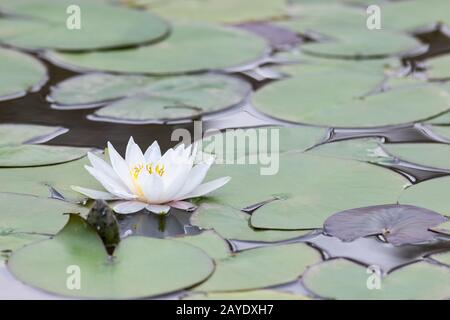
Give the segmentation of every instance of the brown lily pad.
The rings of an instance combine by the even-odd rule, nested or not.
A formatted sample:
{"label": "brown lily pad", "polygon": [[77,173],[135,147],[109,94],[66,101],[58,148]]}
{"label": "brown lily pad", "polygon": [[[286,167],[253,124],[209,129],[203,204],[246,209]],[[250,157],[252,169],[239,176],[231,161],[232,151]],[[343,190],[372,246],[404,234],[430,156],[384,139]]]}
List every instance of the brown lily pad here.
{"label": "brown lily pad", "polygon": [[345,241],[352,241],[358,238],[367,236],[380,235],[388,242],[395,246],[420,243],[426,242],[434,239],[436,234],[428,230],[448,220],[446,217],[427,209],[409,205],[379,205],[342,211],[333,215],[326,220],[324,224],[324,232]]}

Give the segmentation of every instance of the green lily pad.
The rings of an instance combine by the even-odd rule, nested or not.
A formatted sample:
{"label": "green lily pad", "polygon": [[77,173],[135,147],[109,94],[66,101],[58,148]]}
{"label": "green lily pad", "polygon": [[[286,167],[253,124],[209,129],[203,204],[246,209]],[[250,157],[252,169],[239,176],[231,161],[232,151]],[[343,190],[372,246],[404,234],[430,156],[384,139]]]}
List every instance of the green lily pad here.
{"label": "green lily pad", "polygon": [[207,202],[201,204],[191,217],[190,222],[194,225],[206,229],[212,229],[226,239],[246,241],[269,242],[273,242],[282,241],[302,236],[308,233],[308,231],[289,231],[263,230],[252,228],[249,222],[251,215],[240,210],[229,207]]}
{"label": "green lily pad", "polygon": [[301,243],[267,247],[242,251],[225,260],[221,260],[216,263],[216,269],[212,276],[206,281],[193,289],[194,291],[213,292],[220,292],[256,289],[295,281],[305,270],[309,266],[321,260],[320,254],[316,250]]}
{"label": "green lily pad", "polygon": [[307,153],[320,156],[340,158],[341,159],[355,160],[373,163],[390,163],[394,158],[386,153],[381,139],[377,138],[360,138],[356,139],[344,140],[323,144],[308,150]]}
{"label": "green lily pad", "polygon": [[7,0],[0,3],[0,10],[12,15],[0,19],[0,41],[16,47],[31,49],[56,49],[69,51],[90,50],[96,49],[115,48],[146,43],[160,39],[169,32],[169,25],[158,17],[148,12],[134,10],[98,1],[77,0],[76,4],[80,11],[79,28],[70,28],[74,11],[67,12],[74,3],[70,0],[53,1],[49,0],[25,0],[13,1]]}
{"label": "green lily pad", "polygon": [[403,191],[399,199],[399,204],[409,204],[429,209],[450,217],[450,200],[447,195],[450,185],[450,177],[441,177],[439,178],[431,179],[409,187]]}
{"label": "green lily pad", "polygon": [[[9,259],[8,268],[15,277],[28,285],[61,295],[88,298],[115,298],[119,299],[147,297],[164,294],[192,286],[202,281],[210,275],[214,269],[213,261],[201,250],[193,246],[178,241],[139,237],[128,237],[119,244],[112,257],[108,256],[101,240],[95,231],[79,216],[71,215],[70,221],[52,240],[45,240],[25,247],[14,252]],[[79,289],[67,285],[71,279],[70,266],[76,266],[80,272],[80,285]]]}
{"label": "green lily pad", "polygon": [[[146,8],[172,21],[197,21],[215,23],[236,23],[241,22],[265,20],[278,17],[283,16],[285,12],[285,0],[249,0],[245,1],[235,0],[229,0],[225,1],[217,0],[178,0],[174,1],[162,2],[147,5]],[[137,0],[139,5],[143,5],[142,1]]]}
{"label": "green lily pad", "polygon": [[[436,134],[439,138],[443,138],[444,140],[448,140],[450,143],[450,126],[432,125],[428,125],[428,128],[431,129],[432,133]],[[449,122],[448,122],[450,125],[450,118],[449,116]]]}
{"label": "green lily pad", "polygon": [[445,56],[441,56],[428,60],[427,61],[428,66],[427,70],[427,74],[429,78],[438,79],[449,79],[450,77],[450,59],[448,56],[444,55]]}
{"label": "green lily pad", "polygon": [[244,101],[251,91],[251,86],[247,83],[238,79],[227,76],[217,75],[203,75],[201,76],[196,76],[174,77],[157,81],[142,88],[142,90],[134,95],[128,94],[128,97],[111,103],[95,111],[94,115],[104,120],[108,119],[138,121],[167,120],[197,117],[201,115],[221,110],[238,104]]}
{"label": "green lily pad", "polygon": [[230,246],[227,241],[220,237],[217,233],[213,231],[208,230],[203,232],[198,235],[177,237],[173,237],[172,239],[186,243],[197,247],[201,249],[211,257],[215,260],[218,260],[228,258],[231,254]]}
{"label": "green lily pad", "polygon": [[[414,31],[421,28],[430,26],[440,23],[446,24],[450,23],[448,13],[450,9],[450,5],[448,1],[444,0],[432,0],[426,1],[414,0],[412,1],[388,1],[381,7],[382,17],[382,24],[383,28],[393,28],[399,30]],[[419,12],[421,14],[412,14]]]}
{"label": "green lily pad", "polygon": [[220,70],[247,65],[263,58],[267,54],[268,45],[262,38],[243,31],[231,28],[194,24],[180,24],[175,26],[170,36],[165,40],[153,45],[129,49],[87,53],[65,53],[51,52],[46,56],[56,64],[75,69],[110,71],[125,73],[173,74],[189,72],[211,70]]}
{"label": "green lily pad", "polygon": [[18,167],[37,166],[63,163],[84,157],[89,149],[85,148],[66,147],[58,146],[30,145],[22,145],[18,146],[6,146],[0,147],[0,167]]}
{"label": "green lily pad", "polygon": [[65,129],[60,127],[37,125],[19,124],[8,123],[6,124],[0,124],[0,147],[11,145],[18,145],[28,143],[44,142],[60,134],[64,133]]}
{"label": "green lily pad", "polygon": [[138,93],[146,86],[157,80],[159,78],[134,75],[117,75],[102,73],[89,73],[72,77],[65,80],[52,87],[48,99],[62,108],[74,105],[94,104],[102,102],[106,102],[133,95]]}
{"label": "green lily pad", "polygon": [[449,156],[450,158],[450,145],[429,143],[403,143],[399,144],[385,144],[383,147],[388,153],[402,160],[423,166],[441,169],[450,169]]}
{"label": "green lily pad", "polygon": [[314,266],[307,270],[303,276],[303,282],[308,289],[320,296],[325,298],[340,299],[380,299],[384,300],[403,299],[416,299],[420,300],[427,299],[444,299],[450,297],[450,271],[448,268],[424,262],[415,263],[396,270],[381,280],[379,289],[367,285],[377,285],[375,279],[377,275],[373,274],[364,267],[352,262],[342,259],[334,259]]}
{"label": "green lily pad", "polygon": [[311,298],[304,296],[290,293],[271,290],[250,290],[252,291],[232,292],[223,292],[213,293],[197,294],[192,294],[187,296],[182,299],[185,300],[308,300]]}
{"label": "green lily pad", "polygon": [[203,138],[201,142],[203,151],[210,154],[214,154],[216,158],[216,163],[227,163],[227,161],[236,161],[246,156],[256,156],[261,155],[287,152],[291,151],[302,152],[324,141],[329,133],[328,129],[309,126],[294,126],[290,127],[268,127],[241,129],[229,129],[224,132],[210,135]]}
{"label": "green lily pad", "polygon": [[[335,72],[312,74],[307,77],[297,77],[267,85],[254,94],[253,102],[257,109],[269,115],[279,119],[296,122],[339,127],[374,127],[407,123],[426,119],[449,109],[448,93],[438,86],[431,85],[404,87],[368,95],[382,80],[380,76],[368,74]],[[319,87],[322,94],[318,96],[317,91]],[[427,104],[427,108],[422,107]]]}
{"label": "green lily pad", "polygon": [[[400,175],[387,169],[360,162],[323,157],[298,153],[288,153],[272,157],[272,170],[277,174],[269,175],[261,175],[260,165],[217,165],[210,169],[209,178],[224,176],[232,176],[231,181],[224,187],[215,192],[214,200],[218,203],[240,209],[275,198],[279,199],[266,204],[255,211],[251,218],[251,225],[257,228],[280,229],[311,229],[320,228],[327,217],[336,212],[357,207],[373,205],[395,203],[401,191],[408,181]],[[276,161],[279,161],[277,170]]]}
{"label": "green lily pad", "polygon": [[3,48],[0,48],[0,68],[2,71],[0,74],[0,100],[4,100],[24,95],[29,91],[37,91],[47,80],[47,72],[45,66],[38,60],[33,57],[21,52]]}
{"label": "green lily pad", "polygon": [[33,195],[41,197],[46,197],[50,196],[50,187],[54,188],[68,200],[72,201],[81,202],[87,198],[69,188],[72,185],[76,185],[99,190],[103,190],[101,186],[87,171],[84,167],[89,163],[86,157],[77,160],[57,165],[48,166],[16,168],[6,169],[1,169],[0,180],[0,192],[6,192]]}
{"label": "green lily pad", "polygon": [[62,228],[67,221],[67,216],[63,213],[86,213],[87,209],[83,207],[59,200],[49,199],[26,195],[22,195],[10,193],[0,193],[0,251],[7,250],[14,250],[24,245],[41,239],[48,238],[48,236],[56,233]]}
{"label": "green lily pad", "polygon": [[429,229],[431,230],[440,233],[448,235],[450,235],[450,221],[448,221],[443,223],[435,227]]}
{"label": "green lily pad", "polygon": [[284,26],[303,34],[320,34],[326,39],[321,39],[320,42],[308,43],[302,47],[302,51],[308,54],[333,57],[358,58],[382,57],[396,55],[416,49],[422,46],[419,41],[408,35],[387,29],[383,28],[379,30],[371,30],[367,28],[367,15],[363,9],[354,7],[338,5],[328,5],[307,6],[303,11],[299,19],[288,21],[283,23]]}
{"label": "green lily pad", "polygon": [[432,255],[432,256],[430,257],[439,262],[447,265],[450,266],[450,253],[448,252],[443,252],[445,253],[440,253]]}

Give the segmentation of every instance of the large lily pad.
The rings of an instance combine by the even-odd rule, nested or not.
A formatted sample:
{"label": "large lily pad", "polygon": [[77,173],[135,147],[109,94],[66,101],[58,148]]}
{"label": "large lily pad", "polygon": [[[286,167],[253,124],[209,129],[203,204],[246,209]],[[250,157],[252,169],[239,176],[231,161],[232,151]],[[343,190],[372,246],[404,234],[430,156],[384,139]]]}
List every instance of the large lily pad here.
{"label": "large lily pad", "polygon": [[[297,77],[267,85],[257,92],[253,98],[253,102],[257,109],[273,117],[284,120],[305,123],[338,127],[372,127],[407,123],[429,118],[449,109],[449,100],[447,92],[439,87],[431,85],[404,87],[368,95],[381,81],[380,76],[367,74],[336,72],[312,74],[305,78]],[[319,87],[322,94],[318,96],[316,93]],[[427,108],[422,107],[426,104]]]}
{"label": "large lily pad", "polygon": [[28,49],[57,49],[73,51],[123,47],[158,40],[169,32],[169,25],[158,17],[148,12],[133,10],[99,1],[77,0],[76,4],[80,11],[80,28],[70,28],[67,21],[74,12],[66,13],[71,5],[75,5],[72,0],[65,0],[56,1],[48,0],[25,0],[13,1],[7,0],[0,3],[0,10],[12,15],[0,19],[0,41],[10,45]]}
{"label": "large lily pad", "polygon": [[[382,17],[382,24],[384,28],[394,28],[400,30],[413,31],[420,30],[420,28],[432,26],[438,23],[448,24],[450,21],[449,17],[447,13],[450,9],[450,5],[448,1],[444,0],[432,0],[426,1],[415,0],[411,1],[399,1],[387,2],[381,7]],[[421,14],[412,14],[419,12]]]}
{"label": "large lily pad", "polygon": [[251,86],[247,83],[238,79],[227,76],[217,75],[204,75],[202,76],[195,76],[175,77],[161,80],[142,88],[142,90],[132,97],[128,93],[128,97],[109,104],[102,108],[95,111],[95,115],[103,119],[128,120],[135,121],[166,120],[197,117],[203,114],[213,112],[242,103],[251,91]]}
{"label": "large lily pad", "polygon": [[0,167],[17,167],[38,166],[43,165],[56,164],[70,161],[84,157],[89,149],[85,148],[66,147],[58,146],[30,145],[21,145],[19,146],[8,146],[0,147]]}
{"label": "large lily pad", "polygon": [[387,169],[360,162],[296,153],[273,155],[272,162],[273,172],[277,168],[276,161],[279,169],[274,175],[260,175],[260,165],[217,165],[210,170],[210,177],[231,176],[231,180],[226,186],[215,193],[215,202],[240,209],[268,200],[278,199],[259,208],[252,214],[251,221],[252,226],[259,228],[280,229],[312,229],[321,227],[325,219],[335,212],[363,206],[395,203],[400,193],[407,181],[401,176]]}
{"label": "large lily pad", "polygon": [[201,140],[203,152],[216,155],[216,163],[226,163],[241,160],[247,156],[256,156],[268,154],[282,153],[291,151],[302,152],[313,147],[326,139],[329,133],[328,129],[309,126],[294,126],[290,127],[268,127],[237,129],[233,130],[229,129],[224,132],[208,135]]}
{"label": "large lily pad", "polygon": [[381,235],[388,242],[396,246],[411,244],[421,243],[434,240],[436,234],[427,229],[434,227],[448,220],[443,216],[430,210],[408,205],[381,205],[374,206],[347,210],[334,214],[325,221],[324,226],[324,232],[345,241],[352,241],[361,237],[376,235]]}
{"label": "large lily pad", "polygon": [[338,141],[319,145],[306,152],[320,156],[333,157],[344,159],[357,160],[372,163],[388,163],[394,160],[394,158],[385,152],[382,140],[378,138],[360,138],[358,139],[354,139]]}
{"label": "large lily pad", "polygon": [[450,266],[450,253],[448,252],[442,252],[444,253],[440,253],[432,255],[432,256],[430,257],[439,262],[447,265]]}
{"label": "large lily pad", "polygon": [[172,239],[186,243],[197,247],[201,249],[211,257],[215,260],[218,260],[228,258],[231,254],[231,250],[230,246],[226,240],[222,238],[216,233],[213,231],[207,230],[197,235],[177,237],[173,237]]}
{"label": "large lily pad", "polygon": [[289,231],[267,230],[256,229],[252,227],[249,222],[251,215],[242,211],[233,208],[212,203],[202,203],[191,217],[191,223],[196,226],[206,229],[212,229],[226,239],[247,241],[270,242],[274,242],[286,240],[299,237],[309,233],[306,231]]}
{"label": "large lily pad", "polygon": [[0,147],[11,145],[18,145],[26,143],[34,143],[45,142],[58,135],[64,133],[66,129],[60,127],[37,125],[6,123],[8,124],[0,124]]}
{"label": "large lily pad", "polygon": [[87,158],[85,157],[78,160],[56,165],[48,166],[21,168],[1,169],[0,180],[0,192],[6,192],[33,195],[41,197],[48,197],[51,195],[50,188],[54,188],[68,200],[75,201],[82,201],[86,198],[71,189],[71,185],[76,185],[99,190],[102,189],[101,185],[87,172],[84,166],[88,164]]}
{"label": "large lily pad", "polygon": [[0,100],[4,100],[24,95],[29,91],[37,91],[47,80],[47,72],[45,66],[38,60],[33,57],[23,53],[3,48],[0,48],[0,68],[2,71],[0,74]]}
{"label": "large lily pad", "polygon": [[[225,1],[219,0],[177,0],[173,1],[151,3],[146,6],[149,10],[173,21],[198,21],[216,23],[234,23],[261,20],[265,20],[282,16],[285,12],[285,0],[248,0],[244,1],[236,0],[229,0]],[[145,1],[137,1],[139,5],[145,4]]]}
{"label": "large lily pad", "polygon": [[441,56],[428,60],[428,68],[427,73],[430,78],[439,79],[449,79],[450,77],[450,59],[448,56],[444,55],[445,56]]}
{"label": "large lily pad", "polygon": [[373,288],[371,291],[367,284],[376,285],[376,281],[370,281],[378,275],[367,272],[366,268],[359,265],[353,262],[341,259],[334,259],[312,267],[303,276],[303,282],[309,290],[324,298],[343,299],[381,299],[385,300],[398,299],[444,299],[450,297],[450,271],[448,268],[424,262],[415,263],[399,269],[391,273],[381,280],[381,284],[380,289]]}
{"label": "large lily pad", "polygon": [[271,290],[250,290],[252,291],[230,292],[220,292],[216,293],[214,292],[203,294],[198,293],[189,295],[183,298],[183,300],[309,300],[310,298],[300,295],[290,293]]}
{"label": "large lily pad", "polygon": [[289,282],[296,280],[305,270],[308,266],[320,261],[320,254],[315,250],[302,243],[266,247],[242,251],[227,259],[218,261],[216,265],[216,269],[212,276],[206,281],[193,289],[195,291],[218,292],[257,289]]}
{"label": "large lily pad", "polygon": [[450,169],[449,156],[450,158],[450,145],[433,143],[403,143],[401,144],[385,144],[383,147],[388,153],[402,160],[413,163],[428,167],[442,169]]}
{"label": "large lily pad", "polygon": [[[113,257],[108,256],[101,239],[94,230],[83,219],[72,214],[69,223],[52,239],[39,242],[25,247],[12,253],[7,266],[14,276],[25,283],[49,292],[63,295],[90,298],[136,298],[153,296],[171,292],[191,286],[202,281],[210,275],[214,269],[213,261],[201,250],[193,246],[178,241],[157,239],[141,237],[128,237],[120,243],[114,253]],[[80,269],[80,289],[74,289],[67,285],[69,274],[67,273],[68,267],[75,265]]]}
{"label": "large lily pad", "polygon": [[63,213],[86,213],[87,209],[83,207],[59,200],[40,198],[35,196],[23,195],[8,193],[0,193],[0,251],[7,250],[14,250],[24,245],[40,239],[46,238],[50,235],[57,233],[64,225],[68,221],[67,216]]}
{"label": "large lily pad", "polygon": [[426,181],[409,187],[403,191],[399,199],[399,203],[404,204],[409,204],[430,209],[444,215],[450,215],[450,200],[447,194],[450,187],[450,177],[442,177]]}
{"label": "large lily pad", "polygon": [[210,70],[221,70],[241,66],[257,61],[266,55],[268,48],[267,43],[259,37],[241,30],[223,27],[194,24],[181,24],[175,26],[173,31],[169,38],[151,46],[143,46],[132,49],[86,53],[65,53],[51,52],[46,56],[53,62],[63,66],[75,69],[109,71],[127,73],[170,74]]}

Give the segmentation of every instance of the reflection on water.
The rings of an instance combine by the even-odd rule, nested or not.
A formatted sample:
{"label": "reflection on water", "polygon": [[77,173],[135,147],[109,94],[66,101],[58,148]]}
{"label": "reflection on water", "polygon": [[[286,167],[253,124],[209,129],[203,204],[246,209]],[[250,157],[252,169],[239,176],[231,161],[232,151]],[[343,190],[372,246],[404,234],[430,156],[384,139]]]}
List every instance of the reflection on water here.
{"label": "reflection on water", "polygon": [[200,233],[200,229],[194,226],[191,226],[189,222],[189,213],[179,210],[171,209],[170,213],[163,215],[159,215],[143,211],[135,214],[125,215],[118,215],[119,225],[121,238],[133,235],[160,238],[164,238],[182,235],[194,235]]}

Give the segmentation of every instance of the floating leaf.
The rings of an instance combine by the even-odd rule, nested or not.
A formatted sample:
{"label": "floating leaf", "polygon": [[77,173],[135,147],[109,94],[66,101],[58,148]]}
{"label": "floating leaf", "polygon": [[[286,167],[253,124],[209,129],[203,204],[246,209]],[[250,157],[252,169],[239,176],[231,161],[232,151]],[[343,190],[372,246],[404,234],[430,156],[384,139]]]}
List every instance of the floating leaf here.
{"label": "floating leaf", "polygon": [[[257,109],[275,118],[296,122],[337,127],[373,127],[407,123],[429,118],[449,109],[448,96],[446,91],[437,86],[430,85],[405,87],[389,90],[385,92],[367,95],[381,82],[380,76],[356,72],[348,73],[335,71],[308,75],[308,77],[296,77],[271,84],[264,87],[255,94],[253,102]],[[322,94],[318,96],[317,91],[319,87]],[[427,104],[427,108],[422,107]]]}
{"label": "floating leaf", "polygon": [[430,78],[437,79],[449,79],[450,77],[450,59],[448,56],[444,55],[445,56],[439,56],[435,58],[431,59],[427,61],[428,65],[427,73]]}
{"label": "floating leaf", "polygon": [[[148,9],[172,21],[196,21],[218,23],[233,23],[250,21],[265,20],[272,18],[279,17],[284,14],[285,4],[285,0],[248,0],[244,1],[236,0],[229,0],[225,1],[219,0],[210,0],[206,1],[200,0],[178,0],[168,2],[150,3],[146,6]],[[138,1],[138,5],[143,5],[142,1]]]}
{"label": "floating leaf", "polygon": [[334,259],[314,266],[307,270],[303,276],[303,282],[308,289],[320,296],[325,298],[340,299],[381,299],[385,300],[400,299],[416,299],[420,300],[437,299],[444,299],[450,297],[450,271],[448,268],[424,262],[415,263],[396,270],[381,280],[379,289],[371,286],[377,286],[376,279],[377,275],[365,268],[355,263],[342,259]]}
{"label": "floating leaf", "polygon": [[0,167],[19,167],[36,166],[56,164],[70,161],[84,157],[89,149],[85,148],[66,147],[58,146],[30,145],[22,145],[18,146],[8,146],[0,147]]}
{"label": "floating leaf", "polygon": [[310,154],[329,157],[334,157],[342,159],[356,160],[374,163],[380,163],[392,161],[393,157],[387,154],[381,139],[377,138],[362,138],[358,139],[352,139],[333,142],[320,145],[312,149],[307,151]]}
{"label": "floating leaf", "polygon": [[444,144],[418,143],[403,143],[399,144],[385,144],[383,147],[388,153],[402,160],[423,166],[442,169],[450,169],[450,164],[449,160],[450,156],[450,145]]}
{"label": "floating leaf", "polygon": [[60,200],[49,199],[26,195],[22,195],[10,193],[0,193],[0,250],[13,250],[36,240],[46,238],[50,235],[57,233],[63,227],[67,220],[67,216],[63,213],[86,213],[87,209],[83,207],[74,205]]}
{"label": "floating leaf", "polygon": [[430,241],[435,239],[435,234],[427,229],[434,227],[447,220],[444,216],[427,209],[406,205],[381,205],[375,206],[352,209],[336,213],[327,219],[324,224],[324,233],[337,237],[344,241],[352,241],[361,237],[376,235],[382,235],[387,241],[395,246],[399,246],[407,244],[415,244]]}
{"label": "floating leaf", "polygon": [[48,100],[57,104],[62,108],[77,105],[94,104],[118,99],[136,94],[141,91],[146,86],[157,80],[159,78],[134,75],[117,75],[102,73],[89,73],[72,77],[65,80],[52,87],[49,95]]}
{"label": "floating leaf", "polygon": [[174,77],[157,81],[144,87],[133,96],[129,93],[127,98],[122,99],[107,105],[93,113],[98,117],[104,119],[115,119],[136,121],[165,120],[196,117],[206,113],[210,113],[236,105],[244,101],[251,91],[251,86],[247,83],[238,79],[227,76],[217,75],[203,75],[201,76],[196,76]]}
{"label": "floating leaf", "polygon": [[[16,278],[29,285],[54,293],[69,296],[88,298],[134,298],[147,297],[164,294],[188,287],[201,282],[211,274],[214,268],[212,260],[198,248],[178,241],[157,239],[141,237],[128,237],[120,243],[114,253],[113,257],[108,256],[101,239],[91,227],[82,219],[75,215],[71,215],[70,222],[52,239],[35,243],[14,252],[9,259],[8,268]],[[75,289],[67,285],[71,274],[77,268],[80,272],[80,289]],[[78,267],[73,269],[67,269],[71,266]]]}
{"label": "floating leaf", "polygon": [[263,230],[252,228],[249,222],[251,215],[242,211],[225,206],[207,202],[201,204],[191,217],[191,223],[196,226],[206,229],[212,229],[222,236],[227,239],[246,241],[271,242],[281,241],[299,237],[308,233],[308,231],[289,231]]}
{"label": "floating leaf", "polygon": [[430,257],[439,262],[447,265],[450,266],[450,253],[448,252],[443,252],[445,253],[440,253],[432,255],[432,256]]}
{"label": "floating leaf", "polygon": [[78,69],[96,70],[129,73],[169,74],[211,70],[219,70],[242,66],[256,61],[265,56],[268,50],[267,44],[262,38],[243,31],[231,28],[193,24],[180,24],[175,26],[170,36],[165,40],[153,45],[129,49],[87,53],[65,53],[51,52],[46,56],[53,62],[63,66]]}
{"label": "floating leaf", "polygon": [[302,152],[324,141],[329,133],[328,129],[306,126],[294,126],[290,127],[268,127],[227,130],[223,132],[207,136],[202,139],[202,144],[203,152],[216,155],[216,163],[226,163],[230,161],[235,161],[249,155],[256,156],[261,156],[292,151]]}
{"label": "floating leaf", "polygon": [[190,244],[199,248],[206,252],[209,256],[215,260],[218,260],[228,258],[231,254],[230,246],[226,241],[213,231],[205,231],[197,235],[177,237],[173,237],[172,239],[175,240]]}
{"label": "floating leaf", "polygon": [[18,124],[8,123],[6,124],[0,124],[0,147],[7,145],[19,145],[25,143],[35,143],[44,142],[60,134],[64,133],[65,129],[61,127],[46,126],[38,125]]}
{"label": "floating leaf", "polygon": [[0,100],[3,100],[24,95],[29,91],[37,91],[47,80],[47,72],[45,66],[38,60],[33,57],[23,53],[3,48],[0,48],[0,70],[2,70],[0,74]]}
{"label": "floating leaf", "polygon": [[0,192],[6,192],[33,195],[41,197],[47,197],[51,194],[49,188],[52,187],[55,189],[67,199],[71,201],[84,201],[86,197],[72,190],[70,185],[76,185],[99,190],[103,187],[85,170],[84,166],[88,164],[87,158],[85,157],[78,160],[56,165],[48,166],[21,168],[1,169],[0,180]]}
{"label": "floating leaf", "polygon": [[320,254],[315,250],[301,243],[283,245],[259,248],[239,252],[227,259],[216,262],[216,270],[210,278],[200,285],[194,288],[195,291],[216,292],[256,289],[289,282],[296,280],[305,270],[308,266],[320,261]]}
{"label": "floating leaf", "polygon": [[266,204],[255,211],[251,218],[251,226],[258,228],[281,229],[291,230],[296,229],[311,229],[320,228],[327,217],[336,212],[353,208],[371,205],[395,203],[400,193],[407,181],[401,175],[383,168],[360,162],[323,157],[297,153],[272,155],[270,165],[272,174],[261,175],[261,165],[238,165],[234,164],[213,166],[210,170],[209,178],[224,176],[232,176],[231,181],[223,188],[214,193],[214,199],[217,203],[241,209],[268,200],[279,199]]}
{"label": "floating leaf", "polygon": [[271,290],[255,290],[251,291],[233,292],[213,293],[215,292],[204,294],[192,294],[187,296],[182,299],[185,300],[308,300],[311,298],[304,296],[290,293]]}
{"label": "floating leaf", "polygon": [[450,221],[449,221],[442,223],[435,227],[430,228],[430,230],[440,233],[448,235],[450,235]]}
{"label": "floating leaf", "polygon": [[450,215],[450,200],[448,196],[448,191],[450,187],[450,177],[440,177],[413,185],[403,191],[399,199],[399,204],[409,204],[430,209],[444,215]]}
{"label": "floating leaf", "polygon": [[80,16],[79,27],[76,26],[76,17],[77,9],[73,7],[74,3],[70,0],[21,0],[17,1],[5,0],[0,5],[0,9],[12,15],[0,18],[0,40],[10,45],[28,49],[57,49],[74,51],[124,47],[158,40],[169,32],[169,25],[158,17],[148,12],[133,10],[97,1],[78,0],[76,4]]}

